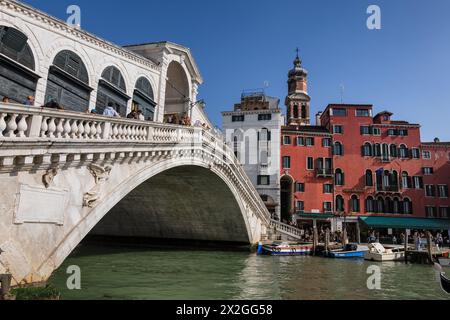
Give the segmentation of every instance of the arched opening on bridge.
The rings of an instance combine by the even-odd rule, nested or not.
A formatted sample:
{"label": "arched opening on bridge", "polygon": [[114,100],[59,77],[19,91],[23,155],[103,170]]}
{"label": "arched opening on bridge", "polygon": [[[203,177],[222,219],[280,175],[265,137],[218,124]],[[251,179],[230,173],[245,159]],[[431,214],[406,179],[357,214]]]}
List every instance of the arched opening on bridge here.
{"label": "arched opening on bridge", "polygon": [[166,89],[165,96],[165,108],[164,112],[165,116],[165,122],[170,122],[169,118],[170,119],[175,122],[182,117],[185,113],[189,112],[189,82],[186,74],[184,70],[181,65],[177,62],[173,61],[169,65],[167,73]]}
{"label": "arched opening on bridge", "polygon": [[133,96],[133,109],[137,111],[137,110],[141,110],[146,120],[153,121],[154,119],[155,108],[156,104],[154,101],[154,93],[151,85],[149,80],[144,77],[142,77],[137,80]]}
{"label": "arched opening on bridge", "polygon": [[105,108],[111,103],[115,109],[121,116],[125,117],[127,112],[127,105],[130,98],[126,92],[126,86],[124,78],[118,67],[110,66],[105,69],[102,74],[98,87],[98,92],[96,105],[96,109],[101,115]]}
{"label": "arched opening on bridge", "polygon": [[245,218],[236,199],[226,183],[218,176],[211,171],[202,167],[192,166],[183,166],[168,170],[151,178],[136,188],[124,198],[101,220],[90,233],[90,239],[98,239],[114,237],[124,238],[147,239],[150,243],[154,240],[168,239],[166,241],[189,240],[224,243],[249,244],[250,238]]}
{"label": "arched opening on bridge", "polygon": [[8,97],[10,101],[21,104],[26,101],[27,96],[34,96],[36,91],[37,82],[40,77],[35,72],[35,59],[29,43],[28,37],[23,33],[15,28],[4,26],[0,26],[0,98]]}
{"label": "arched opening on bridge", "polygon": [[281,179],[281,221],[284,222],[290,222],[292,219],[294,203],[294,181],[292,177],[288,175],[284,175]]}
{"label": "arched opening on bridge", "polygon": [[64,109],[82,112],[86,111],[89,107],[90,95],[93,89],[89,87],[89,79],[87,70],[81,58],[75,53],[69,50],[65,50],[57,54],[49,71],[46,93],[45,99],[45,103],[53,101],[58,103],[64,107]]}

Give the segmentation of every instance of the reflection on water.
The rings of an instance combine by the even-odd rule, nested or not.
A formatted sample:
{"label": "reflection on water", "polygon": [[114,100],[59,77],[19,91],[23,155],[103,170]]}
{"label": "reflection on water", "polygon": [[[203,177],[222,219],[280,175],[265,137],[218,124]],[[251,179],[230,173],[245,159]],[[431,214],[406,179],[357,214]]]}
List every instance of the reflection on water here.
{"label": "reflection on water", "polygon": [[[76,251],[53,276],[50,283],[61,290],[64,299],[297,299],[448,299],[449,297],[442,292],[437,281],[432,267],[421,265],[406,265],[402,263],[389,263],[377,264],[382,269],[382,291],[372,291],[367,288],[367,269],[372,263],[361,260],[343,260],[312,257],[280,257],[260,256],[243,252],[170,250],[144,250],[83,246]],[[66,289],[66,270],[69,265],[79,265],[82,271],[82,290],[70,291]]]}

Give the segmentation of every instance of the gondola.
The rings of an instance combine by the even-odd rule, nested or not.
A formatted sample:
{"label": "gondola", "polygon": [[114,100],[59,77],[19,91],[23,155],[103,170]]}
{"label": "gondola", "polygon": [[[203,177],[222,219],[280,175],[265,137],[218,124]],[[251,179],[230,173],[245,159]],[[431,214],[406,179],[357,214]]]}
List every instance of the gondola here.
{"label": "gondola", "polygon": [[441,272],[440,274],[441,286],[442,288],[446,293],[450,294],[450,279],[448,279],[445,275],[445,273]]}

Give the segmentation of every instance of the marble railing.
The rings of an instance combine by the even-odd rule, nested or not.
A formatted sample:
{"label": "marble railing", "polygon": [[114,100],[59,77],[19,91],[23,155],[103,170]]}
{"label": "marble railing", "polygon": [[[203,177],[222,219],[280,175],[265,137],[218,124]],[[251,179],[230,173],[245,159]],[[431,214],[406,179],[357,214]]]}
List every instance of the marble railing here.
{"label": "marble railing", "polygon": [[[227,168],[231,178],[242,196],[251,208],[259,212],[258,216],[263,219],[269,224],[269,214],[257,191],[239,163],[230,147],[225,144],[222,137],[211,132],[198,127],[189,127],[120,118],[113,118],[97,115],[58,110],[7,104],[0,104],[0,149],[3,142],[9,143],[8,153],[14,153],[14,143],[24,143],[32,148],[32,143],[51,142],[67,145],[73,144],[94,147],[96,143],[110,142],[120,146],[135,145],[168,145],[175,150],[178,145],[185,147],[190,146],[203,150],[209,154],[211,165],[216,164]],[[3,158],[3,165],[12,164],[15,160],[11,158],[8,160]],[[35,161],[30,158],[28,162]]]}
{"label": "marble railing", "polygon": [[281,232],[287,234],[296,238],[300,238],[301,236],[301,231],[297,228],[280,222],[275,220],[271,220],[270,224],[272,228],[274,228],[277,232]]}

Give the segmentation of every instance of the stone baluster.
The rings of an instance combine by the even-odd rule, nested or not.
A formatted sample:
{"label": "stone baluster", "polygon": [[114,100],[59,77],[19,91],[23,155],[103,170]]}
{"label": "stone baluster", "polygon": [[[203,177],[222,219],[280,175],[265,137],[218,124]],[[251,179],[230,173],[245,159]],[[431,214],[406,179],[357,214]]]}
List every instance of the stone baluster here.
{"label": "stone baluster", "polygon": [[[63,136],[65,138],[69,138],[70,136],[71,131],[72,127],[70,123],[71,121],[69,118],[68,120],[67,118],[64,125],[64,129]],[[77,122],[74,120],[72,120],[74,122]]]}
{"label": "stone baluster", "polygon": [[83,122],[85,121],[81,120],[80,120],[78,124],[78,132],[77,136],[80,140],[81,139],[83,138],[84,130],[84,126]]}
{"label": "stone baluster", "polygon": [[70,138],[71,137],[73,139],[77,138],[78,130],[79,130],[78,127],[78,120],[73,120],[72,123],[70,132],[71,132]]}
{"label": "stone baluster", "polygon": [[102,126],[100,122],[98,122],[96,128],[96,137],[94,138],[98,139],[101,139],[102,137]]}
{"label": "stone baluster", "polygon": [[116,137],[119,141],[120,140],[123,138],[124,129],[123,131],[123,125],[119,124],[116,124],[118,131],[118,133]]}
{"label": "stone baluster", "polygon": [[3,137],[3,130],[4,132],[7,126],[6,122],[4,121],[6,120],[4,120],[7,115],[6,113],[0,113],[0,137]]}
{"label": "stone baluster", "polygon": [[137,134],[136,127],[137,126],[134,125],[130,126],[130,138],[131,140],[135,140],[137,139],[136,134]]}
{"label": "stone baluster", "polygon": [[26,133],[28,129],[28,127],[27,118],[30,116],[26,115],[22,115],[19,120],[17,129],[18,133],[17,136],[20,137],[25,137]]}
{"label": "stone baluster", "polygon": [[129,125],[127,127],[127,138],[128,140],[132,140],[133,139],[132,134],[132,127],[133,126]]}
{"label": "stone baluster", "polygon": [[53,138],[55,137],[56,127],[55,118],[51,117],[49,120],[48,127],[48,136],[49,138]]}
{"label": "stone baluster", "polygon": [[48,127],[48,123],[49,117],[43,117],[41,125],[41,130],[40,137],[44,138],[47,137]]}
{"label": "stone baluster", "polygon": [[118,126],[118,124],[114,124],[113,122],[112,127],[113,125],[112,132],[112,139],[118,139],[118,137],[120,134]]}
{"label": "stone baluster", "polygon": [[96,139],[97,137],[97,122],[93,121],[91,124],[90,129],[90,138],[92,139]]}
{"label": "stone baluster", "polygon": [[85,121],[84,129],[84,133],[83,137],[86,139],[89,139],[90,134],[91,130],[90,123],[89,121]]}
{"label": "stone baluster", "polygon": [[56,138],[62,138],[64,132],[64,128],[63,123],[64,123],[64,119],[60,118],[59,120],[58,118],[58,123],[56,129]]}
{"label": "stone baluster", "polygon": [[15,132],[17,129],[17,125],[16,121],[18,116],[17,114],[13,114],[9,116],[11,117],[7,123],[6,133],[6,137],[13,138],[11,137],[16,137]]}

